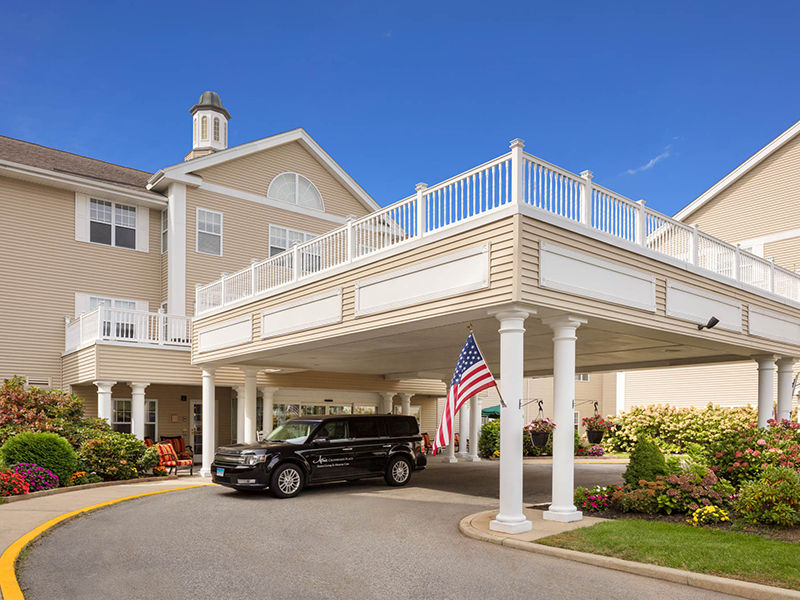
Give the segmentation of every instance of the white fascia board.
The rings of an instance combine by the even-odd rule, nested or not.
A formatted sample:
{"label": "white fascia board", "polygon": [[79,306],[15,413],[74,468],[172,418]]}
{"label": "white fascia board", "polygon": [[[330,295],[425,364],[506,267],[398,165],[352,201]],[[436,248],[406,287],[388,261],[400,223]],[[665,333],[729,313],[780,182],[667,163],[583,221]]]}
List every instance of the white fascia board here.
{"label": "white fascia board", "polygon": [[793,138],[800,132],[800,121],[798,121],[769,143],[745,161],[701,195],[673,216],[678,220],[683,220],[700,208],[722,191],[734,183]]}
{"label": "white fascia board", "polygon": [[148,186],[152,189],[159,189],[166,185],[167,180],[174,180],[178,177],[228,161],[295,141],[299,141],[307,149],[321,162],[323,166],[354,194],[371,212],[381,208],[351,176],[326,152],[322,148],[302,127],[292,130],[224,150],[161,169],[150,180]]}
{"label": "white fascia board", "polygon": [[68,190],[81,192],[91,195],[100,195],[104,198],[132,201],[140,205],[152,208],[163,209],[167,204],[166,198],[158,193],[143,191],[139,192],[135,190],[78,176],[53,172],[49,170],[4,160],[0,160],[0,174],[12,178],[19,179]]}

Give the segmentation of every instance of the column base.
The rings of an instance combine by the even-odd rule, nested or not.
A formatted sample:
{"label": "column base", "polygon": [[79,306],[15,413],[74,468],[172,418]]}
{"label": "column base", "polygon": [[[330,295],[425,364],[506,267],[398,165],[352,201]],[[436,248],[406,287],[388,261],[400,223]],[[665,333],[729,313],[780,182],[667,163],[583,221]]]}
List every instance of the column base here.
{"label": "column base", "polygon": [[582,512],[576,510],[568,512],[556,512],[548,510],[543,513],[543,519],[553,521],[568,523],[582,520]]}
{"label": "column base", "polygon": [[511,534],[519,534],[527,532],[532,529],[532,522],[528,520],[508,523],[508,522],[499,521],[495,519],[490,521],[489,528],[492,531],[496,531]]}
{"label": "column base", "polygon": [[481,462],[482,459],[478,456],[473,456],[469,455],[465,460],[468,462]]}
{"label": "column base", "polygon": [[201,468],[198,472],[199,477],[211,477],[211,470],[209,469],[205,469]]}
{"label": "column base", "polygon": [[442,462],[447,463],[457,463],[458,461],[459,460],[455,457],[445,456],[442,458]]}

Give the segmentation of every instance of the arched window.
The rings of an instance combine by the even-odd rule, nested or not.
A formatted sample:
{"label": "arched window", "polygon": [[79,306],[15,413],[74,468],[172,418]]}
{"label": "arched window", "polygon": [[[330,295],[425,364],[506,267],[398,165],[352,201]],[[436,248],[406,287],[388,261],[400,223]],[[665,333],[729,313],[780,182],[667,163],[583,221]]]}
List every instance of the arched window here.
{"label": "arched window", "polygon": [[296,173],[287,172],[276,176],[269,185],[267,196],[272,199],[308,208],[320,210],[324,210],[324,206],[322,198],[316,187],[310,180],[303,176]]}
{"label": "arched window", "polygon": [[198,128],[197,117],[195,117],[193,121],[193,144],[197,143],[198,132]]}
{"label": "arched window", "polygon": [[213,137],[214,141],[219,141],[220,139],[220,123],[219,118],[214,117],[213,130]]}
{"label": "arched window", "polygon": [[208,138],[208,120],[206,116],[202,116],[201,121],[201,139],[203,140],[207,140]]}
{"label": "arched window", "polygon": [[226,147],[227,147],[228,140],[227,139],[227,122],[224,122],[223,125],[224,140],[223,142]]}

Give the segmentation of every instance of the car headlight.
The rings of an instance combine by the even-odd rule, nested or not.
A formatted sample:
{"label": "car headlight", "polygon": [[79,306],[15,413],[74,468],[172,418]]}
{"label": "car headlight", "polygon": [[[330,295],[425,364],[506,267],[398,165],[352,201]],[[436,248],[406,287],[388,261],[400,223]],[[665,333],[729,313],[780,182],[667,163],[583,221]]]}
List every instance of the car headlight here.
{"label": "car headlight", "polygon": [[257,464],[266,460],[266,455],[262,454],[257,455],[253,454],[243,456],[243,464],[248,466],[252,466]]}

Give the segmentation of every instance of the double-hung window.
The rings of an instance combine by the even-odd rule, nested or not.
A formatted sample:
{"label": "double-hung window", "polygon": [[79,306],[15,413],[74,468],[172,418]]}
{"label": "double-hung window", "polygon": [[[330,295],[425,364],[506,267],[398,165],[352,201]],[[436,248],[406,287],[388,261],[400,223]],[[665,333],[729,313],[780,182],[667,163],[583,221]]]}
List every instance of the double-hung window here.
{"label": "double-hung window", "polygon": [[197,252],[217,256],[222,256],[222,235],[223,229],[222,213],[207,209],[197,208],[196,249]]}
{"label": "double-hung window", "polygon": [[90,199],[90,227],[89,236],[90,242],[132,249],[136,249],[136,223],[137,211],[136,207],[102,200]]}
{"label": "double-hung window", "polygon": [[149,438],[153,440],[157,440],[157,400],[153,399],[154,400],[145,400],[145,418],[144,431],[145,437]]}
{"label": "double-hung window", "polygon": [[137,307],[135,301],[131,300],[120,299],[96,296],[89,296],[89,311],[92,311],[102,304],[109,310],[105,312],[103,323],[103,335],[107,337],[113,334],[116,338],[129,339],[133,339],[135,335],[134,317],[129,311],[135,311]]}
{"label": "double-hung window", "polygon": [[131,399],[113,399],[112,428],[116,431],[126,433],[131,433]]}
{"label": "double-hung window", "polygon": [[[295,230],[273,225],[270,225],[269,232],[269,255],[274,256],[283,252],[289,249],[295,244],[301,244],[316,237],[316,235],[311,233]],[[321,258],[319,253],[319,249],[314,247],[303,250],[300,258],[301,264],[301,270],[304,274],[318,271],[321,263]]]}

